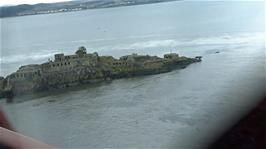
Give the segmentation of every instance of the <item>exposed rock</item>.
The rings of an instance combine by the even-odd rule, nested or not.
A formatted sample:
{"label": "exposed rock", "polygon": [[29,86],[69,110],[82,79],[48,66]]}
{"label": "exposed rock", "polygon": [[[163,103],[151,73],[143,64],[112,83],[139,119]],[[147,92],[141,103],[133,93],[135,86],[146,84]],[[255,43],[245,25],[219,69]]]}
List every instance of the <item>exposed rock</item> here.
{"label": "exposed rock", "polygon": [[4,98],[9,98],[13,97],[13,94],[11,89],[10,86],[7,85],[7,80],[3,77],[0,76],[0,98],[6,97]]}
{"label": "exposed rock", "polygon": [[1,94],[3,94],[4,88],[4,77],[0,76],[0,97],[4,95]]}
{"label": "exposed rock", "polygon": [[36,92],[59,88],[63,88],[83,84],[93,83],[120,78],[144,75],[158,74],[171,71],[178,68],[183,68],[192,63],[201,61],[201,56],[194,58],[181,57],[177,54],[173,53],[167,54],[162,58],[156,56],[142,55],[135,54],[123,56],[118,59],[116,59],[111,56],[99,56],[97,52],[91,53],[87,53],[85,47],[80,47],[74,55],[56,54],[54,60],[49,60],[48,62],[38,65],[30,65],[22,66],[15,72],[9,75],[5,79],[0,77],[0,97],[9,97],[14,95],[18,95],[30,92]]}

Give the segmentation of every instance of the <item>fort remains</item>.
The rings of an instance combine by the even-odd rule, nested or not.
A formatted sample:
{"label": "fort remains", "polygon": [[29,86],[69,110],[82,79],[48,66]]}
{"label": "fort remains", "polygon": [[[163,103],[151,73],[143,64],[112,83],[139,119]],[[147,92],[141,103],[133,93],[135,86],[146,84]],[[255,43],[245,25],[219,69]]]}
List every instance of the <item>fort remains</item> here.
{"label": "fort remains", "polygon": [[103,81],[121,78],[162,73],[169,72],[175,69],[183,68],[192,63],[201,61],[201,55],[193,58],[182,57],[175,53],[165,54],[163,58],[156,56],[142,55],[134,54],[123,56],[118,59],[111,56],[99,56],[96,52],[88,54],[85,47],[81,47],[72,55],[64,55],[63,53],[54,55],[54,60],[49,59],[48,62],[41,64],[33,64],[22,66],[15,72],[7,76],[6,78],[0,76],[0,98],[7,98],[31,92],[39,92],[53,89],[62,88],[84,84],[95,83]]}

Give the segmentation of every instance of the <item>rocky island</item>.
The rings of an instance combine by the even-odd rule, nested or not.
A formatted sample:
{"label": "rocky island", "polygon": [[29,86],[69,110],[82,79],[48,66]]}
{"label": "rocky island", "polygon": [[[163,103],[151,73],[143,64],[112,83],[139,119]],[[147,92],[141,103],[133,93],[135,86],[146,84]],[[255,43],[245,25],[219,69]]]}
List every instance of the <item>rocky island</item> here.
{"label": "rocky island", "polygon": [[169,72],[175,69],[183,68],[192,63],[202,61],[200,56],[193,58],[182,57],[175,53],[165,54],[163,58],[155,56],[133,54],[124,56],[117,59],[111,56],[99,56],[96,52],[88,54],[85,47],[80,47],[75,53],[74,55],[55,54],[54,59],[42,64],[34,64],[22,66],[15,72],[7,76],[6,78],[0,76],[0,98],[10,98],[14,96],[32,92],[38,92],[67,87],[100,82],[108,80],[137,76],[157,74],[162,73]]}

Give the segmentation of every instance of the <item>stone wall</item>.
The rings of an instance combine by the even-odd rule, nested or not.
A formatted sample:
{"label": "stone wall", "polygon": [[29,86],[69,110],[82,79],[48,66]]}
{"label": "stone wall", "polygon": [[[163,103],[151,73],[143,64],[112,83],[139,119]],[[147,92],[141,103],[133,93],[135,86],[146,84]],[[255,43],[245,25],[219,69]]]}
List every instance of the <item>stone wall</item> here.
{"label": "stone wall", "polygon": [[0,75],[0,90],[3,90],[4,88],[4,77],[1,77]]}
{"label": "stone wall", "polygon": [[5,79],[0,77],[0,97],[2,97],[1,93],[8,87],[6,80],[9,80],[9,87],[12,92],[12,94],[17,95],[33,91],[42,91],[57,88],[62,88],[87,83],[91,83],[118,78],[146,75],[168,72],[178,67],[182,68],[193,62],[197,62],[200,60],[184,57],[180,57],[176,54],[165,55],[165,58],[160,58],[156,56],[142,55],[133,54],[131,55],[123,56],[117,59],[111,56],[100,56],[96,53],[91,54],[87,54],[85,48],[80,48],[75,55],[71,55],[57,54],[54,61],[50,60],[47,62],[40,65],[28,65],[20,67],[20,69],[14,73],[10,75]]}

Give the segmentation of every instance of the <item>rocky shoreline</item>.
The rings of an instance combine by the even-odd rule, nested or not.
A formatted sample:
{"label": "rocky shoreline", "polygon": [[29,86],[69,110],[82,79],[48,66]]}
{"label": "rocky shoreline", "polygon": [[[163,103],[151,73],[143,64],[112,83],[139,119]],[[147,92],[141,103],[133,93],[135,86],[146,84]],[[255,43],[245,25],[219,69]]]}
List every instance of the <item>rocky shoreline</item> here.
{"label": "rocky shoreline", "polygon": [[22,66],[15,72],[7,76],[6,78],[0,76],[0,98],[11,98],[14,96],[20,95],[32,92],[39,92],[62,88],[66,88],[72,86],[77,86],[83,84],[93,84],[101,82],[108,81],[115,79],[132,77],[137,76],[150,75],[163,73],[172,71],[172,70],[184,68],[190,64],[201,61],[201,56],[193,58],[184,57],[174,53],[165,54],[163,58],[155,56],[133,54],[124,56],[117,59],[111,56],[99,56],[96,52],[88,54],[85,47],[81,47],[72,55],[56,54],[53,60],[48,59],[48,62],[41,64],[34,64]]}

